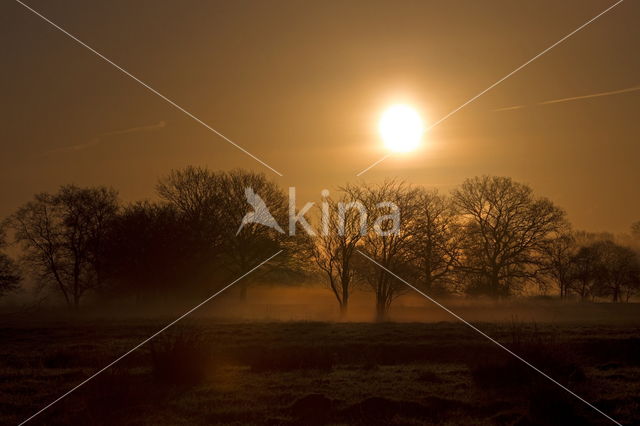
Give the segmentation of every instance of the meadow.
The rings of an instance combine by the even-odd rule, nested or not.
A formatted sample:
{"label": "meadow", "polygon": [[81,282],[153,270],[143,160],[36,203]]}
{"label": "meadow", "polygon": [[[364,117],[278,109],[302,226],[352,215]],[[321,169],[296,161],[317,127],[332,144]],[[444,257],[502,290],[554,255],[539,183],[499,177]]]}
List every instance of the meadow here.
{"label": "meadow", "polygon": [[[174,327],[32,420],[31,424],[122,424],[147,425],[214,424],[264,424],[281,425],[364,424],[479,424],[530,425],[537,424],[606,424],[610,421],[464,325],[452,322],[326,322],[291,320],[266,321],[214,318],[203,313]],[[28,314],[5,318],[0,333],[0,424],[19,423],[166,324],[170,318],[107,318]],[[477,322],[477,326],[623,424],[640,424],[640,327],[632,321],[531,322],[514,319],[501,321]],[[614,312],[618,307],[610,304],[589,309]],[[624,308],[638,310],[634,304]]]}

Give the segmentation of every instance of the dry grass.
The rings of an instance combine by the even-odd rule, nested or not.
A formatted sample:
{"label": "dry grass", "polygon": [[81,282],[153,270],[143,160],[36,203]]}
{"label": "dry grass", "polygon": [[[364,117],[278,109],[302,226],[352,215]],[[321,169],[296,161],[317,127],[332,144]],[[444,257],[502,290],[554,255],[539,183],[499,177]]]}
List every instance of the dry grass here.
{"label": "dry grass", "polygon": [[[379,324],[295,322],[225,324],[202,320],[181,328],[135,354],[79,390],[39,417],[34,424],[135,424],[146,425],[207,424],[599,424],[603,418],[462,325],[446,323],[430,324]],[[0,424],[16,424],[156,330],[160,323],[130,321],[117,324],[96,322],[79,326],[63,324],[1,328],[0,367]],[[640,358],[637,354],[640,330],[633,327],[609,326],[587,327],[508,324],[479,324],[484,330],[624,423],[640,423]]]}
{"label": "dry grass", "polygon": [[189,330],[178,327],[177,330],[170,330],[149,343],[152,374],[155,380],[162,384],[169,385],[195,385],[205,382],[209,377],[214,365],[211,346],[201,333],[194,329]]}

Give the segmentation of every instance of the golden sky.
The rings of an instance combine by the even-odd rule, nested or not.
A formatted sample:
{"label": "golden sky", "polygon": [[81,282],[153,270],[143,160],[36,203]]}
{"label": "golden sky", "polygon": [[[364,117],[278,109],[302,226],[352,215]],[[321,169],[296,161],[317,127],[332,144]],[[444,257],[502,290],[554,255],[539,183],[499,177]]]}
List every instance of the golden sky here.
{"label": "golden sky", "polygon": [[[284,186],[296,185],[300,200],[319,198],[320,190],[356,180],[356,174],[386,153],[376,132],[377,118],[388,104],[400,101],[415,105],[428,123],[437,120],[614,3],[602,0],[540,1],[329,1],[325,2],[267,1],[202,2],[196,1],[123,1],[99,2],[30,0],[28,4],[285,175],[279,177],[13,1],[0,3],[2,69],[2,141],[0,147],[0,215],[5,216],[37,191],[52,190],[64,183],[113,185],[126,200],[152,197],[157,176],[191,163],[216,168],[244,167],[265,172]],[[640,91],[625,90],[640,86],[640,2],[629,0],[434,128],[418,153],[393,156],[361,177],[372,182],[391,177],[448,190],[467,177],[482,174],[506,175],[528,183],[566,209],[577,229],[623,231],[640,218],[640,119]]]}

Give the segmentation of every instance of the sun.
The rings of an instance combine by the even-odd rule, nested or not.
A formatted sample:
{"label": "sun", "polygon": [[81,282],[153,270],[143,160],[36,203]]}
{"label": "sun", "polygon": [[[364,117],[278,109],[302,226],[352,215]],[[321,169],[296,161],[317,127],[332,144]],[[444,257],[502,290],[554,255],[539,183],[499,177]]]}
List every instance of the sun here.
{"label": "sun", "polygon": [[391,106],[385,110],[380,119],[378,127],[380,135],[386,147],[393,152],[410,152],[418,148],[425,131],[423,121],[418,112],[413,108],[407,105],[401,104],[397,104]]}

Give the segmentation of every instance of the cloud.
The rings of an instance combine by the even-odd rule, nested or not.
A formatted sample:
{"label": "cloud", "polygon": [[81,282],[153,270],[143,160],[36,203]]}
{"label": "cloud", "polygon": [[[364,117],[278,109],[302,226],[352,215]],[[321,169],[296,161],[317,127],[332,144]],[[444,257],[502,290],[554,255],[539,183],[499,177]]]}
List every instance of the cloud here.
{"label": "cloud", "polygon": [[73,152],[89,148],[97,145],[101,143],[105,137],[128,134],[133,133],[153,131],[164,128],[166,125],[166,121],[162,121],[151,125],[142,126],[102,133],[85,143],[63,147],[58,148],[48,151],[49,153],[68,152]]}
{"label": "cloud", "polygon": [[[640,86],[635,86],[633,87],[611,91],[594,93],[585,95],[549,100],[536,103],[537,106],[568,102],[580,100],[614,95],[632,92],[640,91]],[[527,107],[527,105],[514,105],[516,106],[511,106],[499,108],[493,110],[494,112],[507,111],[513,110],[522,109]]]}

